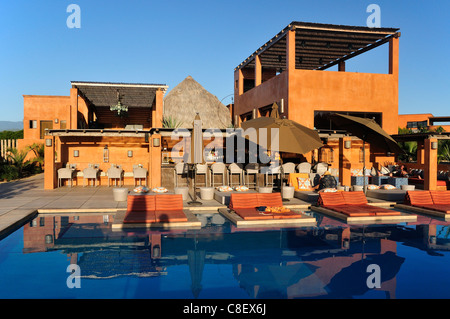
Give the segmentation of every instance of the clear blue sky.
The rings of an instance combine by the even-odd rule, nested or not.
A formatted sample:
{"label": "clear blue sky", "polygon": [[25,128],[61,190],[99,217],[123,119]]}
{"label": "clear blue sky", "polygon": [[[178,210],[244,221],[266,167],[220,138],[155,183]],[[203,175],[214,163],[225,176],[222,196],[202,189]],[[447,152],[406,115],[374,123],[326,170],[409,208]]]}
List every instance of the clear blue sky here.
{"label": "clear blue sky", "polygon": [[[399,113],[432,113],[437,116],[450,114],[449,102],[450,98],[449,80],[450,62],[450,0],[371,1],[353,0],[278,1],[216,0],[201,1],[191,0],[137,1],[53,0],[29,1],[19,0],[9,1],[1,0],[0,5],[0,120],[19,121],[23,119],[23,95],[69,95],[70,81],[92,81],[162,83],[169,85],[169,90],[190,75],[226,104],[232,101],[234,68],[258,48],[292,21],[298,21],[365,26],[369,14],[365,10],[373,2],[381,7],[381,27],[397,27],[401,29],[400,48]],[[347,62],[347,70],[362,72],[384,72],[387,68],[387,44]],[[69,29],[66,24],[67,6],[73,2],[81,7],[81,29]]]}

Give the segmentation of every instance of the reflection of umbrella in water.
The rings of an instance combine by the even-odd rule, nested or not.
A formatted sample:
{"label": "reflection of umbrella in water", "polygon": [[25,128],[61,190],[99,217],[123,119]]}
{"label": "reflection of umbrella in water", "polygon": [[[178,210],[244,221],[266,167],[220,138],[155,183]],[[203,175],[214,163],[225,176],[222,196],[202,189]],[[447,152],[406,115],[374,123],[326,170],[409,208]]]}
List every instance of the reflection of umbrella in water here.
{"label": "reflection of umbrella in water", "polygon": [[[317,132],[289,119],[279,119],[278,106],[275,102],[272,107],[271,117],[261,117],[241,123],[241,127],[245,130],[251,128],[255,129],[259,144],[261,144],[263,137],[264,139],[263,132],[267,132],[267,150],[300,154],[304,154],[323,146],[323,144]],[[280,163],[282,176],[284,179],[284,173],[282,163]],[[251,135],[246,135],[246,139],[251,139]],[[281,187],[283,187],[283,183],[281,183]]]}
{"label": "reflection of umbrella in water", "polygon": [[197,298],[202,288],[201,281],[202,281],[202,277],[204,266],[206,252],[203,250],[187,250],[189,270],[191,275],[191,289],[195,298]]}
{"label": "reflection of umbrella in water", "polygon": [[386,132],[372,119],[334,113],[331,117],[331,120],[341,129],[345,130],[363,141],[363,188],[365,192],[365,168],[365,143],[368,142],[369,144],[376,145],[382,149],[392,153],[402,153],[404,152],[393,138]]}
{"label": "reflection of umbrella in water", "polygon": [[193,185],[194,196],[193,201],[188,202],[188,204],[195,205],[201,205],[201,202],[197,201],[196,186],[196,177],[197,165],[205,163],[203,155],[203,143],[202,126],[202,122],[198,112],[193,123],[193,128],[191,136],[191,146],[189,155],[188,164],[192,165],[194,173],[194,187]]}
{"label": "reflection of umbrella in water", "polygon": [[370,289],[367,284],[367,279],[372,273],[370,270],[369,273],[367,267],[372,264],[378,265],[380,268],[380,283],[385,282],[395,277],[399,271],[405,259],[396,255],[393,251],[388,251],[383,254],[373,255],[367,255],[365,259],[360,260],[343,269],[332,278],[329,284],[325,287],[329,292],[328,297],[335,298],[348,298],[352,296],[364,295]]}
{"label": "reflection of umbrella in water", "polygon": [[252,292],[255,286],[259,287],[257,298],[287,298],[287,288],[297,283],[301,280],[311,275],[316,267],[303,262],[293,263],[294,264],[284,265],[271,264],[255,266],[259,270],[255,272],[253,267],[248,268],[244,268],[239,277],[240,286],[247,290]]}

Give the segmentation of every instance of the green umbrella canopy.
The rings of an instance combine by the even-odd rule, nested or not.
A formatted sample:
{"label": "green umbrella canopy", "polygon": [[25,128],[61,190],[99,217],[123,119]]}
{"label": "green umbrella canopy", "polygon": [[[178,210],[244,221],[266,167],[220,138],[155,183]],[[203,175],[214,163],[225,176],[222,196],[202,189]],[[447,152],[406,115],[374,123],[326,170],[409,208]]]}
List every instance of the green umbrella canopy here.
{"label": "green umbrella canopy", "polygon": [[355,136],[370,144],[375,145],[389,152],[396,153],[402,153],[404,152],[393,138],[376,123],[373,119],[357,117],[348,115],[338,114],[336,113],[331,116],[331,120],[341,129],[345,130]]}
{"label": "green umbrella canopy", "polygon": [[[317,132],[289,119],[280,119],[278,113],[278,107],[276,103],[273,104],[271,117],[261,117],[241,123],[241,127],[245,130],[252,128],[256,129],[256,134],[258,138],[258,144],[265,144],[260,140],[264,137],[261,129],[267,129],[267,149],[270,150],[274,149],[280,152],[287,152],[291,153],[304,154],[323,146],[323,144]],[[245,138],[251,139],[250,135]],[[278,141],[278,150],[276,144]]]}

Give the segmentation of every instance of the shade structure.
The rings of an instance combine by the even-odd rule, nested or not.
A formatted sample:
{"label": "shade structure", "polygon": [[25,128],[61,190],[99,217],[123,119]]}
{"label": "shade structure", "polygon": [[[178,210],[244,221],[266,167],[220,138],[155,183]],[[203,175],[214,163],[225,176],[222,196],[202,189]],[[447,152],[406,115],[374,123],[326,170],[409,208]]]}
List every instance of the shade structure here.
{"label": "shade structure", "polygon": [[[267,142],[266,146],[268,150],[301,154],[304,154],[323,146],[323,144],[317,132],[289,119],[280,119],[278,113],[278,107],[275,102],[272,107],[271,117],[261,117],[241,123],[241,127],[245,130],[252,128],[256,129],[256,133],[258,140],[258,144],[263,145]],[[263,141],[264,137],[265,132],[267,135],[267,141]]]}
{"label": "shade structure", "polygon": [[[251,135],[245,135],[251,141],[263,146],[266,146],[267,150],[300,154],[304,154],[324,146],[317,132],[289,119],[279,119],[278,106],[275,102],[272,107],[271,117],[262,117],[247,121],[242,123],[241,126],[245,131],[252,127],[256,130],[256,134],[258,141],[252,141],[251,139]],[[281,173],[284,178],[283,166],[281,166]],[[282,181],[281,186],[283,193],[283,183]]]}
{"label": "shade structure", "polygon": [[[345,130],[363,141],[363,164],[364,162],[363,174],[365,177],[365,143],[367,142],[385,150],[388,152],[397,153],[403,153],[403,151],[394,139],[376,123],[373,119],[358,117],[336,113],[331,116],[331,120],[341,129]],[[363,178],[363,188],[365,192],[365,178]]]}
{"label": "shade structure", "polygon": [[204,149],[203,145],[202,122],[200,117],[198,113],[197,113],[193,123],[193,129],[191,135],[191,143],[188,161],[194,173],[194,184],[193,189],[194,197],[193,201],[189,202],[189,204],[194,205],[200,205],[202,202],[197,201],[196,188],[196,177],[197,165],[205,163],[203,153]]}

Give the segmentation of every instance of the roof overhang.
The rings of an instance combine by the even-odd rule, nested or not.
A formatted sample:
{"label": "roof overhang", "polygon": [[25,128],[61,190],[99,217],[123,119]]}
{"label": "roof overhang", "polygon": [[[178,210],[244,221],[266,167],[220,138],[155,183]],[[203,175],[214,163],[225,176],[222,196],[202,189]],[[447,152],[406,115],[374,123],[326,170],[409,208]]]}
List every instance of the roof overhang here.
{"label": "roof overhang", "polygon": [[152,107],[156,95],[156,91],[160,90],[167,91],[168,86],[164,84],[125,83],[97,82],[71,81],[72,88],[78,88],[78,93],[88,104],[99,107],[104,106],[109,106],[117,104],[119,96],[120,96],[121,103],[129,107]]}
{"label": "roof overhang", "polygon": [[260,57],[262,67],[280,69],[284,70],[286,66],[286,35],[290,30],[295,30],[295,53],[296,59],[295,63],[296,69],[323,70],[349,59],[362,53],[375,48],[387,42],[393,37],[399,37],[400,33],[398,28],[371,28],[367,27],[338,25],[314,23],[296,22],[294,21],[258,49],[251,55],[236,67],[235,70],[247,67],[254,67],[256,55]]}
{"label": "roof overhang", "polygon": [[403,134],[391,135],[392,138],[398,142],[419,141],[424,141],[425,139],[429,139],[434,138],[440,140],[450,140],[450,132],[444,132],[440,133],[434,132],[427,132],[425,133],[421,133]]}

